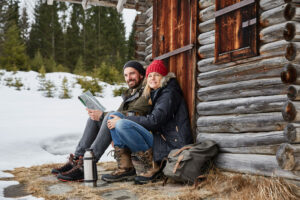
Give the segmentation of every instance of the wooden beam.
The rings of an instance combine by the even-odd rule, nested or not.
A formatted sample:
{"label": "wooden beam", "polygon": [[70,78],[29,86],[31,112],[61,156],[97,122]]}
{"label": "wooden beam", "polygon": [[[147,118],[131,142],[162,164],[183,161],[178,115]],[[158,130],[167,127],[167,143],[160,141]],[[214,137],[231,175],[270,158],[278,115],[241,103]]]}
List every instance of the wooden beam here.
{"label": "wooden beam", "polygon": [[162,60],[170,57],[181,53],[192,49],[194,46],[194,44],[190,44],[188,45],[187,45],[183,47],[177,49],[167,53],[154,58],[154,60]]}
{"label": "wooden beam", "polygon": [[284,130],[284,135],[288,142],[291,143],[300,143],[300,124],[298,123],[291,123],[287,125]]}
{"label": "wooden beam", "polygon": [[273,132],[269,132],[247,133],[231,133],[233,134],[227,133],[204,133],[198,132],[197,138],[197,142],[202,142],[206,140],[211,140],[215,141],[218,145],[219,147],[224,148],[248,147],[252,146],[271,145],[276,144],[280,144],[287,141],[283,133],[283,131],[274,131]]}
{"label": "wooden beam", "polygon": [[300,144],[296,144],[292,145],[287,143],[281,144],[277,152],[276,157],[278,164],[282,169],[287,170],[294,170],[299,171],[300,169]]}
{"label": "wooden beam", "polygon": [[215,163],[217,167],[227,171],[243,173],[250,174],[267,176],[276,177],[280,177],[300,181],[300,171],[288,171],[281,169],[278,165],[276,160],[276,156],[267,155],[245,154],[237,154],[221,153],[215,158]]}

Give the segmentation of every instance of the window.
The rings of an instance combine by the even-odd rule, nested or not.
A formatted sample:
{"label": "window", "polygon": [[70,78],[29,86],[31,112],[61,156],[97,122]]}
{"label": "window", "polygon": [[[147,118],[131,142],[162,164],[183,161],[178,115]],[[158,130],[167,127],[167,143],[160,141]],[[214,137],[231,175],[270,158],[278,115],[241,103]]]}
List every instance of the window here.
{"label": "window", "polygon": [[257,29],[258,20],[257,13],[257,5],[256,0],[216,0],[216,11],[215,15],[216,21],[215,48],[215,63],[223,63],[237,60],[249,57],[255,56],[258,54],[257,45],[258,38]]}

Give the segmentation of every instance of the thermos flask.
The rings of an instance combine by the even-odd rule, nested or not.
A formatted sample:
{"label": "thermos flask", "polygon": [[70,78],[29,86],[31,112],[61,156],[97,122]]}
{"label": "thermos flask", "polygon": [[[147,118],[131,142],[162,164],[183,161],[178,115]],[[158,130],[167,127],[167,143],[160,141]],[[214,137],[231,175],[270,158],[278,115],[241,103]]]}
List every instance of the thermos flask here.
{"label": "thermos flask", "polygon": [[96,187],[97,185],[97,178],[98,180],[97,172],[97,168],[95,158],[92,149],[86,149],[83,160],[84,160],[84,182],[86,186]]}

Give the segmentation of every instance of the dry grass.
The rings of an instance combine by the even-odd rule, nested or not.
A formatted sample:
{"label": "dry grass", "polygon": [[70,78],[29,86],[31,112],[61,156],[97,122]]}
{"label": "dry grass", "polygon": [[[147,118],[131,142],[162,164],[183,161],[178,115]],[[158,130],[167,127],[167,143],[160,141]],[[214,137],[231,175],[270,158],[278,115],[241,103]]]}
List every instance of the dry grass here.
{"label": "dry grass", "polygon": [[[46,164],[48,165],[35,166],[28,168],[17,168],[12,171],[6,171],[15,175],[15,180],[19,181],[27,186],[27,191],[34,196],[38,197],[42,197],[46,199],[67,199],[71,198],[88,199],[101,199],[100,195],[106,192],[110,191],[123,189],[128,190],[137,195],[141,199],[178,200],[224,199],[237,200],[257,200],[267,199],[278,200],[290,200],[299,199],[291,192],[294,186],[287,183],[284,180],[276,178],[269,178],[258,176],[254,176],[221,172],[215,169],[210,171],[205,180],[201,182],[196,189],[192,186],[177,184],[173,183],[170,181],[163,187],[161,181],[144,185],[134,185],[129,182],[124,182],[111,184],[110,187],[104,187],[90,188],[78,183],[63,183],[74,187],[73,191],[62,195],[51,195],[47,192],[47,188],[50,186],[61,182],[55,179],[44,180],[40,178],[50,176],[50,169],[57,165],[53,164]],[[100,167],[108,171],[115,169],[117,165],[113,162],[99,164]]]}

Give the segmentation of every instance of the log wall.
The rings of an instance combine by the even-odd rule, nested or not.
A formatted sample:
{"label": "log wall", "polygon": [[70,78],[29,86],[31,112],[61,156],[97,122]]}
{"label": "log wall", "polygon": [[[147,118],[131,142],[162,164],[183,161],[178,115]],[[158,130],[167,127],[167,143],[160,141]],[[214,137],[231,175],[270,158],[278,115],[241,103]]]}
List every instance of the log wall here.
{"label": "log wall", "polygon": [[198,49],[198,69],[197,80],[198,84],[197,99],[197,142],[209,139],[217,142],[220,148],[220,153],[216,160],[217,167],[229,171],[280,177],[300,181],[300,75],[300,2],[295,0],[259,0],[259,28],[258,39],[259,55],[254,57],[221,64],[214,63],[215,39],[215,0],[199,0]]}

